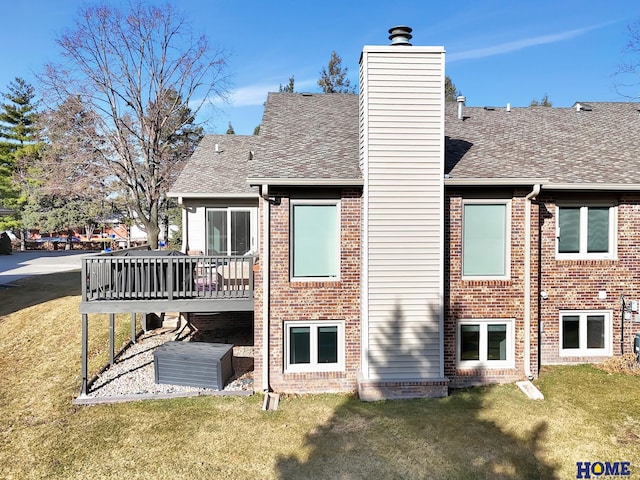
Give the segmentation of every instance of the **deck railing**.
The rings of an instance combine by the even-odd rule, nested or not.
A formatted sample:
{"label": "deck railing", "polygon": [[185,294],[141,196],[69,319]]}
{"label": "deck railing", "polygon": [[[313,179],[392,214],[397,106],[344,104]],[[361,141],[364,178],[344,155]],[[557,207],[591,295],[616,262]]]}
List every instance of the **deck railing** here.
{"label": "deck railing", "polygon": [[165,300],[198,299],[253,298],[254,286],[253,266],[256,258],[252,256],[199,256],[171,255],[166,252],[144,251],[129,251],[126,256],[107,254],[84,258],[82,266],[82,302],[118,300]]}

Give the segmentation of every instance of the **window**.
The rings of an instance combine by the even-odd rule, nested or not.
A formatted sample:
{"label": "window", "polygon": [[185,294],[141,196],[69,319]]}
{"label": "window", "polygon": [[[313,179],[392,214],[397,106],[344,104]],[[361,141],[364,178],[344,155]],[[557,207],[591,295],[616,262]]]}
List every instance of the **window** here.
{"label": "window", "polygon": [[221,209],[207,209],[207,255],[245,255],[251,250],[256,250],[255,242],[257,226],[255,209],[227,208]]}
{"label": "window", "polygon": [[462,273],[463,277],[502,278],[507,278],[510,273],[510,257],[509,251],[510,237],[509,233],[510,201],[489,202],[480,202],[466,200],[463,206],[463,242]]}
{"label": "window", "polygon": [[513,337],[513,320],[491,319],[488,320],[460,320],[458,324],[458,365],[462,367],[487,367],[492,368],[503,367],[514,367]]}
{"label": "window", "polygon": [[339,200],[319,201],[306,201],[292,200],[291,213],[291,277],[298,279],[337,279],[339,271],[339,243],[340,229],[339,208],[340,204]]}
{"label": "window", "polygon": [[615,258],[616,207],[608,206],[560,206],[557,210],[557,258],[562,259],[570,259],[591,258],[602,259]]}
{"label": "window", "polygon": [[338,371],[344,370],[344,322],[327,321],[299,322],[285,322],[285,372],[315,372]]}
{"label": "window", "polygon": [[560,356],[588,356],[611,355],[611,313],[600,311],[572,311],[570,312],[561,312],[560,317]]}

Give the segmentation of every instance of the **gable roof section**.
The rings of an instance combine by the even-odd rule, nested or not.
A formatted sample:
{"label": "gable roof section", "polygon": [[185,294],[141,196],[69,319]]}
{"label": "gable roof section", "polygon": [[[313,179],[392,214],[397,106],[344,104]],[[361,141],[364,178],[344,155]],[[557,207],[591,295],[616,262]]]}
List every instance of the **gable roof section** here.
{"label": "gable roof section", "polygon": [[622,189],[640,184],[638,153],[640,149],[640,116],[638,103],[588,102],[589,109],[537,107],[514,108],[508,111],[504,108],[487,109],[476,107],[464,107],[463,112],[464,120],[457,119],[456,104],[447,105],[445,124],[446,146],[445,171],[451,183],[474,179],[487,179],[487,184],[498,183],[512,179],[546,179],[545,184],[568,188],[616,186]]}
{"label": "gable roof section", "polygon": [[358,94],[304,94],[270,93],[267,100],[260,132],[261,146],[257,151],[251,166],[248,181],[252,184],[334,184],[338,185],[355,184],[362,184],[362,178],[359,166]]}
{"label": "gable roof section", "polygon": [[[167,196],[174,197],[188,197],[195,198],[218,197],[257,197],[257,191],[245,182],[249,171],[250,153],[256,150],[260,140],[258,136],[229,135],[205,135],[188,161]],[[218,152],[215,151],[218,144]]]}

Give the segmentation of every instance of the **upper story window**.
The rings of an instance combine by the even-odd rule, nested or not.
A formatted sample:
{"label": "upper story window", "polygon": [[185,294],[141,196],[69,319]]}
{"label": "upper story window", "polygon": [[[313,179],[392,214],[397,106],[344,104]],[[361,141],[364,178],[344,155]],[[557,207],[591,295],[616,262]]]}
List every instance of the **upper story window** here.
{"label": "upper story window", "polygon": [[465,200],[463,204],[462,275],[468,278],[489,278],[504,279],[510,276],[510,209],[511,204],[510,200],[489,201]]}
{"label": "upper story window", "polygon": [[291,200],[290,262],[291,278],[298,280],[337,280],[339,276],[340,206],[340,200]]}
{"label": "upper story window", "polygon": [[616,257],[616,219],[617,208],[611,205],[603,206],[599,205],[587,206],[557,206],[557,259],[612,259]]}
{"label": "upper story window", "polygon": [[207,208],[206,213],[206,237],[207,255],[243,255],[256,250],[257,224],[257,218],[256,209],[248,208]]}

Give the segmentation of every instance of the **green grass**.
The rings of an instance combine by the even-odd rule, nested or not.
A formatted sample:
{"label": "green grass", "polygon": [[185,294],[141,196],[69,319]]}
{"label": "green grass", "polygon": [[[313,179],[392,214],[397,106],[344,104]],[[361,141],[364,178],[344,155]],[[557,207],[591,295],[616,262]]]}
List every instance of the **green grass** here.
{"label": "green grass", "polygon": [[[449,479],[553,479],[576,478],[576,461],[631,461],[632,478],[640,478],[640,377],[610,374],[588,366],[546,368],[537,383],[546,398],[543,402],[530,401],[513,385],[468,389],[440,399],[364,403],[349,395],[283,396],[277,412],[261,411],[262,397],[205,397],[85,407],[72,406],[71,400],[79,391],[80,351],[79,276],[78,272],[24,280],[22,288],[0,290],[0,477],[8,479],[51,478],[55,479],[146,478],[278,479],[307,478],[353,479],[420,478]],[[90,369],[95,371],[107,360],[106,319],[91,316]],[[128,317],[118,321],[118,344],[126,342],[129,328]]]}

